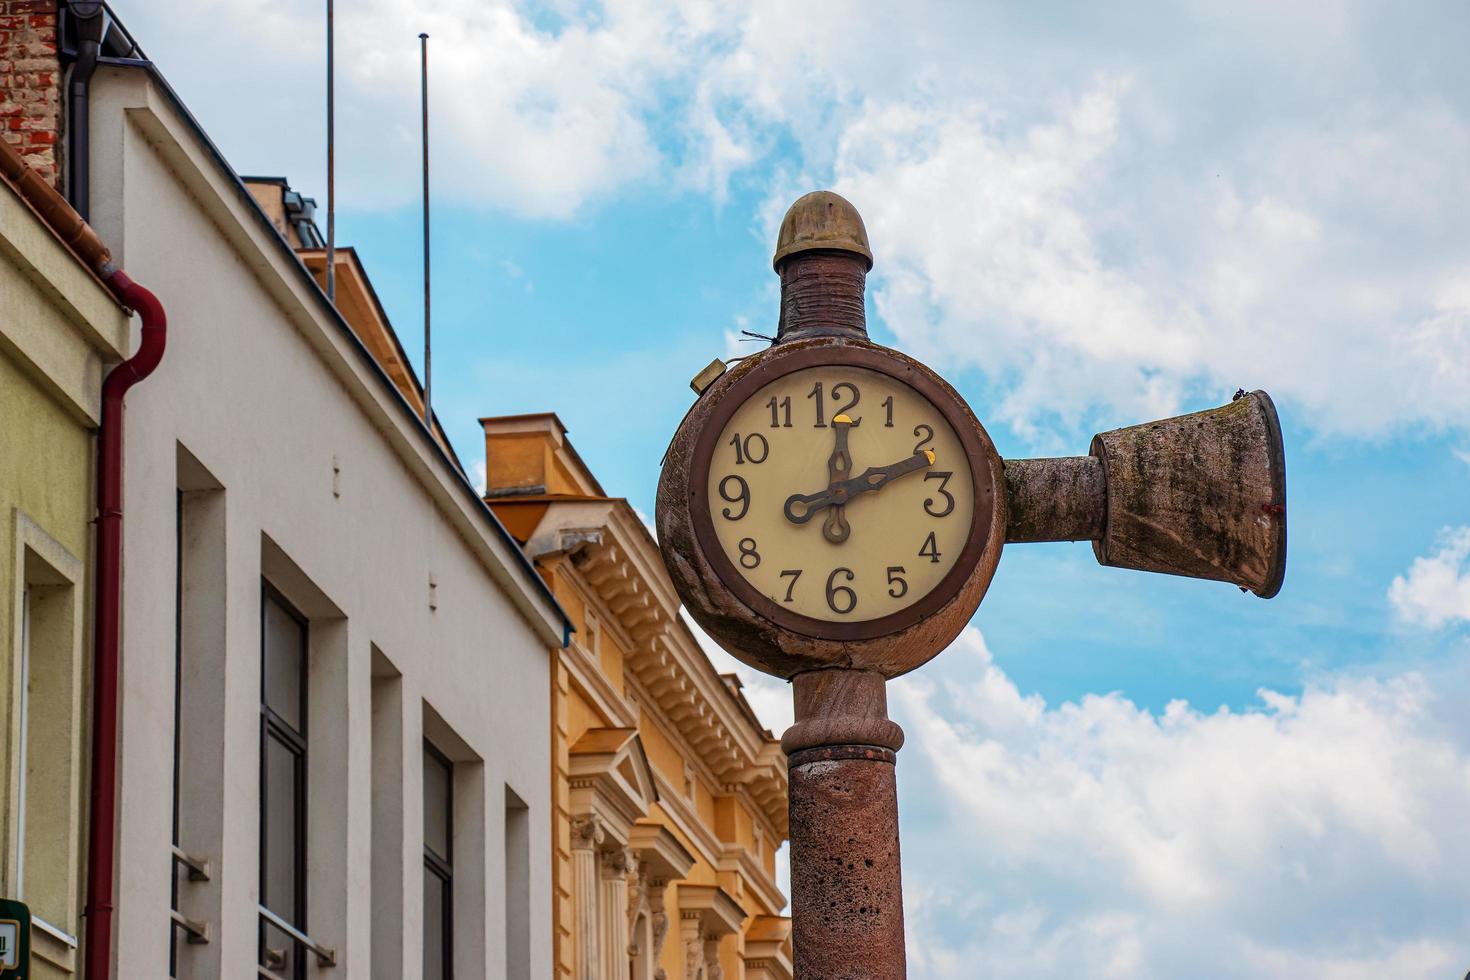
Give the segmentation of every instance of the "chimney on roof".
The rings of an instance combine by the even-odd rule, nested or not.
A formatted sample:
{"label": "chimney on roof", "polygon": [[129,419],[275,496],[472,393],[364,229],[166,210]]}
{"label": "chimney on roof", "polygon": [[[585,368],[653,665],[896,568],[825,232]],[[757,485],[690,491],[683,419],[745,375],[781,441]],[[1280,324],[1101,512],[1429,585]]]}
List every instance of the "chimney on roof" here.
{"label": "chimney on roof", "polygon": [[581,492],[558,459],[566,438],[566,429],[554,413],[535,414],[480,419],[485,436],[486,468],[486,496],[491,498],[517,496]]}

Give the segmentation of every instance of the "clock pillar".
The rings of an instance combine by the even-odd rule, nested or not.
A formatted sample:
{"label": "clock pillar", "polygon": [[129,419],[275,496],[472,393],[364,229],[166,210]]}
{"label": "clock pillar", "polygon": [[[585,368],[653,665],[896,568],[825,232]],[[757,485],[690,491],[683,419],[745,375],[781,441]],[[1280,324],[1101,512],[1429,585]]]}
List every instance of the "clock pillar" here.
{"label": "clock pillar", "polygon": [[903,743],[903,730],[887,717],[885,678],[876,671],[836,668],[799,673],[792,679],[796,722],[785,734],[781,744],[788,757],[789,775],[792,913],[795,975],[803,980],[841,980],[860,976],[872,980],[903,980],[906,970],[895,769],[896,753]]}

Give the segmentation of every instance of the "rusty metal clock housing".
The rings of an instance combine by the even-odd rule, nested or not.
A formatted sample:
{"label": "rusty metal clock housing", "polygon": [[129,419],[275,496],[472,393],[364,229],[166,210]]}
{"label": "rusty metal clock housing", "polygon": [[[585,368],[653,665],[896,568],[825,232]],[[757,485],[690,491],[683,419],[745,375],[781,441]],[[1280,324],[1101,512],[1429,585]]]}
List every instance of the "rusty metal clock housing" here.
{"label": "rusty metal clock housing", "polygon": [[[1007,525],[1005,484],[1001,460],[986,432],[957,392],[924,364],[891,349],[851,337],[819,337],[781,343],[746,359],[704,391],[677,431],[661,472],[656,515],[660,545],[675,585],[693,619],[731,654],[765,672],[788,678],[803,671],[835,666],[871,669],[891,678],[918,667],[941,651],[964,628],[985,594],[999,560]],[[974,486],[974,516],[959,558],[935,588],[908,607],[874,620],[833,623],[784,610],[751,585],[730,561],[716,539],[708,496],[708,469],[725,422],[758,390],[789,373],[822,366],[854,367],[881,373],[913,389],[939,411],[962,443]]]}

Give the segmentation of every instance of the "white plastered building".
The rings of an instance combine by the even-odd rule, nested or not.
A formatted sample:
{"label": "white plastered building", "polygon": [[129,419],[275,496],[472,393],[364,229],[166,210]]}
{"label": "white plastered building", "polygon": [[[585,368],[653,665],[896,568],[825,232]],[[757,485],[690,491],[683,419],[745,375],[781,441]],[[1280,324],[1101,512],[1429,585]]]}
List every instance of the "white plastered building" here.
{"label": "white plastered building", "polygon": [[334,309],[198,126],[152,67],[102,65],[90,84],[90,220],[130,275],[160,296],[169,316],[168,348],[158,372],[130,393],[126,418],[124,566],[114,973],[117,978],[225,977],[410,978],[436,974],[441,953],[461,978],[550,977],[550,650],[566,643],[566,616],[453,459]]}

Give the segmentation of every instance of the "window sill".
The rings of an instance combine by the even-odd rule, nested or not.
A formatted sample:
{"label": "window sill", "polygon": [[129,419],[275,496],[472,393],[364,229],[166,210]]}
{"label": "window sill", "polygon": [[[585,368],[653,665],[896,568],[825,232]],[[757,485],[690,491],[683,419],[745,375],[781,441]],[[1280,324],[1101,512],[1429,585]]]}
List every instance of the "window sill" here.
{"label": "window sill", "polygon": [[77,950],[79,943],[77,937],[37,916],[32,913],[32,952],[35,957],[69,973],[77,972]]}

